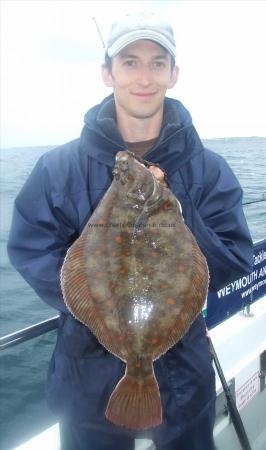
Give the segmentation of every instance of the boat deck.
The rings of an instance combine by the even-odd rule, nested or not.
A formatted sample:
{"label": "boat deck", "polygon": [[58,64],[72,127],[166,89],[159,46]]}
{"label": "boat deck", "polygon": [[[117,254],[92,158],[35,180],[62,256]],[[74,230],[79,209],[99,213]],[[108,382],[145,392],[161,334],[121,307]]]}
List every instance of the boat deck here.
{"label": "boat deck", "polygon": [[[266,315],[266,295],[264,297],[252,304],[248,315],[241,312],[236,314],[211,330],[210,334],[226,379],[230,386],[235,397],[237,407],[240,412],[244,425],[252,446],[252,450],[266,450],[266,421],[265,417],[266,397],[265,381],[266,369],[264,365],[266,360],[266,335],[265,331]],[[226,408],[226,402],[218,375],[216,373],[217,383],[216,389],[217,395],[217,413],[214,433],[217,450],[242,450]],[[60,449],[58,424],[56,424],[14,450],[56,450]],[[152,441],[138,439],[134,450],[155,450]]]}

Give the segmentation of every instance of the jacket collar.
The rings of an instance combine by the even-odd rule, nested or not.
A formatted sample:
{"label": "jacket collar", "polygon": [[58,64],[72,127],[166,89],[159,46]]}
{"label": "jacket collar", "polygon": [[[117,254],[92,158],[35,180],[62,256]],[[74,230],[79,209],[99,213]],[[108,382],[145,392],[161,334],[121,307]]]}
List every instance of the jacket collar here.
{"label": "jacket collar", "polygon": [[[164,101],[164,113],[162,126],[159,138],[155,146],[147,155],[148,161],[160,163],[162,167],[171,169],[172,161],[177,161],[177,155],[180,164],[182,164],[192,157],[194,151],[202,151],[202,145],[192,124],[191,116],[185,107],[179,101],[166,97]],[[84,119],[85,125],[81,137],[81,144],[87,154],[99,161],[108,165],[113,166],[115,161],[115,156],[118,151],[126,150],[126,145],[119,131],[116,121],[116,114],[114,97],[113,94],[103,100],[101,104],[94,107],[87,112]],[[185,143],[184,135],[191,134],[192,130],[196,136],[197,145],[191,148],[187,148],[184,154],[184,141]]]}

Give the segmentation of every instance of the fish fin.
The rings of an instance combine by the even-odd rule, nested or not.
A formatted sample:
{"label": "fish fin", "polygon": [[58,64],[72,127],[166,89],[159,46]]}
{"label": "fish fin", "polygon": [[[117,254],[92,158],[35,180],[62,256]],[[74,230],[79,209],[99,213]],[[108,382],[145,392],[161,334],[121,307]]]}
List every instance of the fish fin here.
{"label": "fish fin", "polygon": [[[88,327],[96,337],[101,344],[110,352],[124,361],[126,361],[126,353],[123,345],[121,342],[121,332],[119,335],[119,330],[107,327],[101,315],[101,308],[105,308],[104,304],[100,304],[98,299],[94,296],[91,290],[86,259],[86,234],[84,231],[82,234],[69,249],[61,270],[61,285],[64,301],[71,314],[79,321]],[[111,316],[112,312],[111,310],[107,312]]]}
{"label": "fish fin", "polygon": [[157,382],[153,374],[152,374],[142,379],[138,379],[128,375],[124,376],[117,385],[110,398],[107,407],[105,415],[108,420],[117,425],[132,429],[144,429],[159,426],[162,422],[162,410],[159,390]]}
{"label": "fish fin", "polygon": [[186,293],[187,299],[186,304],[181,307],[175,323],[171,330],[169,332],[163,346],[157,346],[152,353],[152,360],[156,360],[163,354],[164,354],[180,340],[185,335],[196,318],[201,312],[205,302],[208,293],[209,273],[206,259],[200,250],[194,237],[189,231],[192,243],[192,247],[193,267],[191,281],[188,288],[187,295]]}

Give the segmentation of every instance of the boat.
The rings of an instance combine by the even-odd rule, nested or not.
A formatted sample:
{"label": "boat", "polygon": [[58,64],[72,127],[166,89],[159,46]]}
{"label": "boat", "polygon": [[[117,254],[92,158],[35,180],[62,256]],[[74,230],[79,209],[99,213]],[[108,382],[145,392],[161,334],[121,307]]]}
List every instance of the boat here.
{"label": "boat", "polygon": [[[213,347],[216,376],[216,417],[214,435],[217,450],[266,450],[266,421],[265,417],[266,403],[266,335],[265,331],[266,315],[266,239],[254,243],[254,259],[252,272],[232,282],[215,293],[209,294],[203,313],[206,319],[210,341]],[[57,327],[59,315],[40,323],[0,338],[0,351],[53,330]],[[55,424],[13,450],[60,450],[60,444],[58,423]],[[135,450],[155,450],[153,442],[146,439],[136,439]],[[236,411],[232,411],[230,407],[230,400],[233,404]],[[241,438],[241,428],[245,436]],[[222,376],[226,381],[224,386]],[[238,424],[235,419],[238,414]]]}

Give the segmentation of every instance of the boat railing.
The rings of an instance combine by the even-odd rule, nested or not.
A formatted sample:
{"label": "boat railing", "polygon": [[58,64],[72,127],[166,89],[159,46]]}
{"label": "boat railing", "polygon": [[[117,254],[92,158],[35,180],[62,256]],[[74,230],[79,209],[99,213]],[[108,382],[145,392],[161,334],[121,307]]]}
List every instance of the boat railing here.
{"label": "boat railing", "polygon": [[256,203],[258,203],[266,201],[266,194],[265,192],[260,194],[260,197],[255,198],[257,199],[247,200],[242,203],[243,207],[244,206]]}
{"label": "boat railing", "polygon": [[17,331],[9,334],[0,338],[0,351],[1,351],[14,346],[31,339],[42,335],[57,328],[58,327],[59,315],[57,315],[48,319]]}

